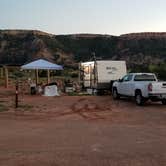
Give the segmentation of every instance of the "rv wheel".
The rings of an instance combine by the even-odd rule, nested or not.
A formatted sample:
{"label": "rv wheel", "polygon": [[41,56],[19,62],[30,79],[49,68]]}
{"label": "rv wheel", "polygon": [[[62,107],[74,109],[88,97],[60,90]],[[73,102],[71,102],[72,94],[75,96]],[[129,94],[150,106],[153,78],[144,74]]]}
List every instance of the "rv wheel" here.
{"label": "rv wheel", "polygon": [[104,90],[100,89],[97,90],[97,95],[101,96],[104,95]]}
{"label": "rv wheel", "polygon": [[166,99],[163,99],[162,102],[163,105],[166,105]]}

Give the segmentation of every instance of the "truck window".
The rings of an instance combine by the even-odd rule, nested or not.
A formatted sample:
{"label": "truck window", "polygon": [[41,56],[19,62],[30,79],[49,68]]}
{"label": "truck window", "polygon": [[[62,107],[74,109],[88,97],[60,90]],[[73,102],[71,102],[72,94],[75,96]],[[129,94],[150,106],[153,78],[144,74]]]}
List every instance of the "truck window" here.
{"label": "truck window", "polygon": [[134,81],[156,81],[156,80],[155,76],[151,74],[152,75],[148,74],[139,74],[141,75],[136,75],[134,79]]}
{"label": "truck window", "polygon": [[123,82],[131,81],[132,79],[132,75],[130,74],[123,77]]}
{"label": "truck window", "polygon": [[122,78],[123,82],[127,81],[128,75],[127,75]]}
{"label": "truck window", "polygon": [[134,76],[130,74],[128,77],[128,81],[131,81],[133,77]]}

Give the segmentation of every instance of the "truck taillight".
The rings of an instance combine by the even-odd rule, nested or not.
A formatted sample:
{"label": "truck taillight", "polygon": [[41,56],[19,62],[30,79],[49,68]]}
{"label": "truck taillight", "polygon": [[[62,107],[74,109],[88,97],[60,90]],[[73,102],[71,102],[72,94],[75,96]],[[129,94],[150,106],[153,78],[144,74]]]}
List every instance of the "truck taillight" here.
{"label": "truck taillight", "polygon": [[151,82],[148,86],[148,91],[152,91],[152,85]]}

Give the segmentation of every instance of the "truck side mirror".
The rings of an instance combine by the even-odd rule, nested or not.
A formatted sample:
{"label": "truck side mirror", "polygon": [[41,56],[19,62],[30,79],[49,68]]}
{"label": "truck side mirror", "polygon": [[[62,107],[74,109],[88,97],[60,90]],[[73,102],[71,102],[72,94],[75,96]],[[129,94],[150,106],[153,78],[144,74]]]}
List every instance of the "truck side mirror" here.
{"label": "truck side mirror", "polygon": [[123,79],[119,79],[119,82],[123,82]]}

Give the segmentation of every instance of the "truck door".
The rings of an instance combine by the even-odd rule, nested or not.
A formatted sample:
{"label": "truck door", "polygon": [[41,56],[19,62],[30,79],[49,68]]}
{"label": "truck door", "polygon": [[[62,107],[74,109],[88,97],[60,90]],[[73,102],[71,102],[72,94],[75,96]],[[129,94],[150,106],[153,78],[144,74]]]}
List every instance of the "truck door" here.
{"label": "truck door", "polygon": [[120,82],[120,84],[119,93],[123,95],[130,96],[132,92],[132,82],[131,82],[133,75],[131,74],[124,76],[122,80],[122,82]]}

